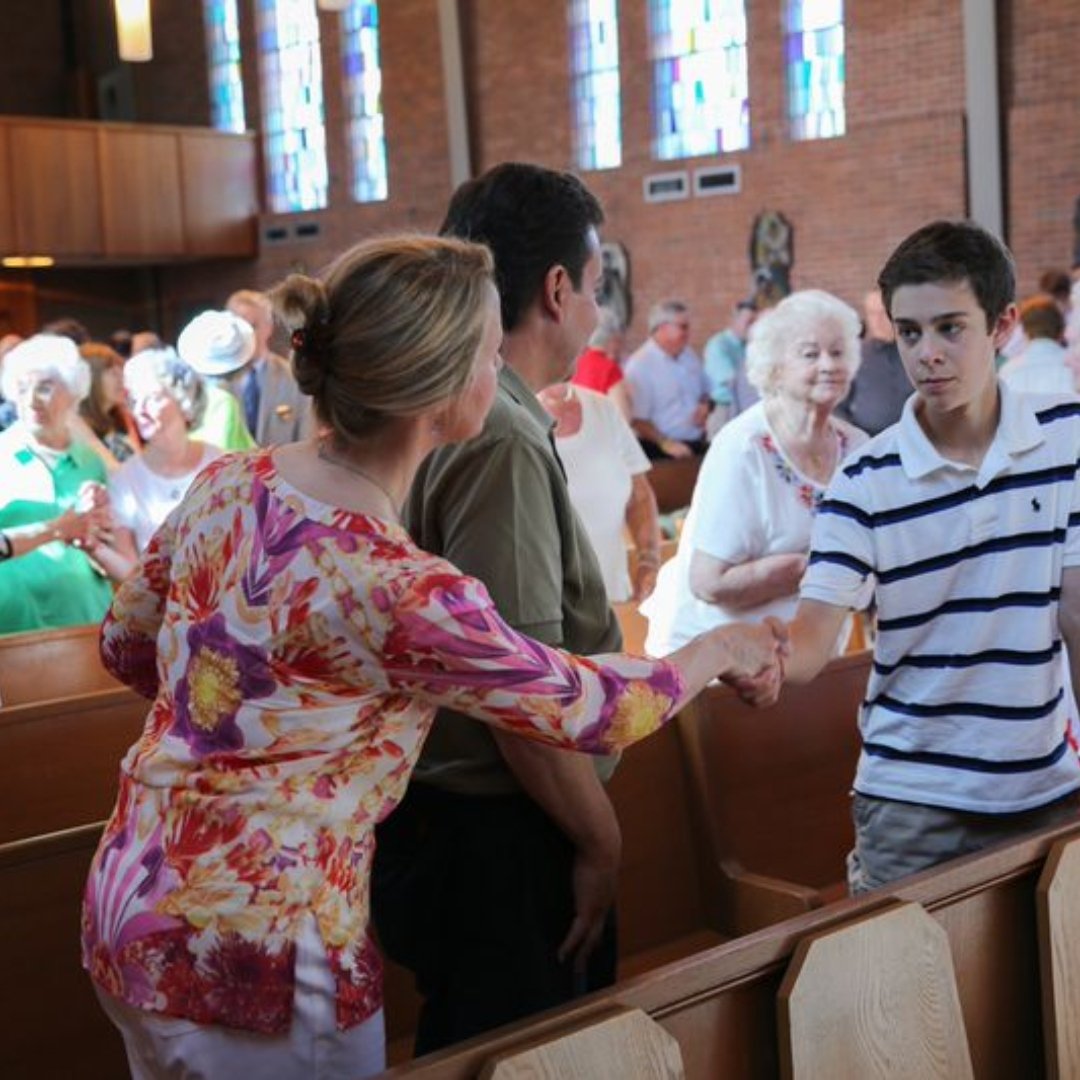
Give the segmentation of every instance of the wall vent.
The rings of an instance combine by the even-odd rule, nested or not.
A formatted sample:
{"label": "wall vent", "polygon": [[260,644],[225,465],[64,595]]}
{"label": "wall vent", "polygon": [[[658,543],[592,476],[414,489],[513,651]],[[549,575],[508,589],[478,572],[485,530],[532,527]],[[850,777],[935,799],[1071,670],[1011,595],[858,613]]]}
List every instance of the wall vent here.
{"label": "wall vent", "polygon": [[735,194],[741,192],[741,167],[738,165],[701,168],[694,170],[694,196],[705,196],[729,194]]}
{"label": "wall vent", "polygon": [[321,231],[321,225],[316,221],[305,221],[294,224],[293,234],[299,240],[305,240],[317,238]]}
{"label": "wall vent", "polygon": [[684,171],[657,173],[645,177],[643,183],[645,202],[660,202],[678,200],[687,198],[689,194],[689,173]]}
{"label": "wall vent", "polygon": [[284,225],[275,224],[264,227],[262,235],[263,240],[268,243],[273,244],[285,242],[289,239],[289,229]]}

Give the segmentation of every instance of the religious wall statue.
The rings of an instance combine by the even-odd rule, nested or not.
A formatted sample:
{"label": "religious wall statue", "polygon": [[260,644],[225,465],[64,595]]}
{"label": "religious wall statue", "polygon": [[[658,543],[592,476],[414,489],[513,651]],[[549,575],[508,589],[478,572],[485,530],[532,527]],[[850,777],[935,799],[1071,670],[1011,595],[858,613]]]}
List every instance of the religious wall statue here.
{"label": "religious wall statue", "polygon": [[753,297],[760,308],[772,307],[791,292],[791,272],[794,260],[793,249],[793,227],[783,214],[774,210],[766,210],[758,214],[753,223],[751,234],[749,252],[753,278]]}
{"label": "religious wall statue", "polygon": [[601,246],[602,275],[597,297],[600,306],[611,310],[618,317],[620,328],[624,330],[629,325],[633,312],[630,284],[630,267],[629,256],[625,246],[617,242],[603,242]]}

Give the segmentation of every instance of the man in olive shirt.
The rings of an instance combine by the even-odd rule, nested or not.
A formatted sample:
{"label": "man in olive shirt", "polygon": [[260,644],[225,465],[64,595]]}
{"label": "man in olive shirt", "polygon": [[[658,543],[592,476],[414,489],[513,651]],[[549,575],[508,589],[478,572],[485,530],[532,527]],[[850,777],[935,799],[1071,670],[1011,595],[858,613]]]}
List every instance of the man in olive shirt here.
{"label": "man in olive shirt", "polygon": [[[547,747],[450,713],[439,713],[403,803],[380,828],[373,880],[373,912],[381,943],[391,957],[413,970],[423,1001],[415,1051],[420,1055],[613,982],[615,967],[613,904],[621,840],[613,809],[602,785],[615,763]],[[442,232],[486,243],[494,251],[505,335],[498,395],[481,435],[467,444],[438,449],[420,469],[407,508],[408,524],[418,543],[484,581],[507,622],[539,640],[585,655],[614,651],[622,644],[595,555],[571,505],[563,470],[554,449],[550,420],[533,394],[566,376],[595,325],[601,266],[597,233],[603,211],[576,177],[529,165],[504,164],[455,192]]]}

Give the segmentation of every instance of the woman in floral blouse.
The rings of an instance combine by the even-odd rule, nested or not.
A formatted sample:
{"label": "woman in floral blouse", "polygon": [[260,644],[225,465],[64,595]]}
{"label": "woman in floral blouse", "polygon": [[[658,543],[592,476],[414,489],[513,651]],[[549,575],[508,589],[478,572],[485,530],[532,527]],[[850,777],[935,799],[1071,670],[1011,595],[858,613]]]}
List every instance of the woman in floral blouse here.
{"label": "woman in floral blouse", "polygon": [[533,642],[503,624],[482,585],[415,547],[397,517],[417,465],[436,445],[477,435],[494,396],[502,335],[487,249],[452,239],[399,238],[366,242],[342,257],[322,283],[295,275],[277,290],[276,303],[290,325],[298,383],[314,400],[321,431],[311,441],[213,461],[154,537],[133,577],[122,586],[103,627],[102,652],[108,669],[154,702],[143,734],[122,763],[118,801],[91,868],[83,912],[83,957],[103,1005],[123,1033],[134,1076],[274,1077],[368,1076],[384,1066],[380,960],[368,930],[368,889],[374,826],[399,800],[437,705],[446,705],[553,744],[600,753],[624,746],[655,730],[716,674],[739,680],[747,694],[772,692],[781,645],[771,628],[732,628],[701,638],[665,663],[620,655],[582,659]]}
{"label": "woman in floral blouse", "polygon": [[863,432],[833,415],[835,407],[844,399],[859,363],[859,319],[852,308],[827,292],[808,290],[791,294],[751,326],[747,355],[747,375],[763,399],[726,424],[712,442],[698,477],[676,556],[661,568],[656,589],[640,610],[650,619],[645,649],[653,656],[665,656],[704,631],[739,619],[758,620],[770,616],[788,620],[794,615],[799,584],[808,555],[813,514],[841,460],[868,438]]}

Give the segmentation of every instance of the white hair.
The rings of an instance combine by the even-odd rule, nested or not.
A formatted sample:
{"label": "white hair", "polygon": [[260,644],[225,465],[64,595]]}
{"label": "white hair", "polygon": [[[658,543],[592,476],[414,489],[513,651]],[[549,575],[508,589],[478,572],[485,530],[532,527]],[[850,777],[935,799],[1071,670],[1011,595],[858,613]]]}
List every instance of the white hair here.
{"label": "white hair", "polygon": [[78,346],[68,337],[51,334],[37,334],[18,344],[4,355],[0,372],[0,391],[5,399],[12,401],[16,399],[18,383],[27,372],[34,371],[49,375],[64,385],[77,404],[89,396],[91,384],[91,368],[79,352]]}
{"label": "white hair", "polygon": [[129,391],[148,380],[158,385],[177,404],[189,428],[197,427],[204,414],[206,405],[206,391],[204,382],[200,375],[170,347],[142,350],[126,362],[124,369],[124,384]]}
{"label": "white hair", "polygon": [[784,362],[787,348],[791,341],[815,330],[825,322],[833,321],[839,325],[843,334],[844,354],[843,359],[851,374],[855,373],[861,360],[859,344],[860,320],[855,310],[835,296],[823,290],[810,289],[794,292],[781,301],[777,306],[762,313],[750,328],[746,357],[746,373],[749,380],[764,397],[774,393],[777,371]]}
{"label": "white hair", "polygon": [[649,334],[654,332],[659,326],[676,321],[680,316],[688,314],[690,308],[684,302],[676,299],[666,299],[655,303],[649,312],[647,325]]}

